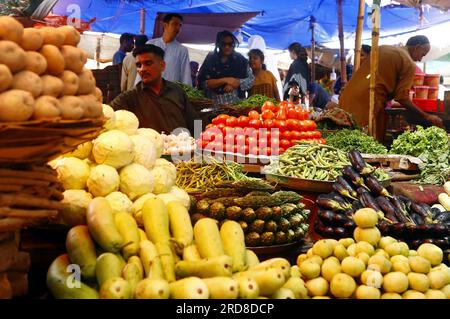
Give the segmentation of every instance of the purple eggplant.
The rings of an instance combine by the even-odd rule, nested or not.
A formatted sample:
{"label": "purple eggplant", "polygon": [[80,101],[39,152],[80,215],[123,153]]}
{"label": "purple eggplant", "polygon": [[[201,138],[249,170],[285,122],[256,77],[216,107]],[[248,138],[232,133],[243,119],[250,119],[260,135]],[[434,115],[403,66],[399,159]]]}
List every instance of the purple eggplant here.
{"label": "purple eggplant", "polygon": [[395,206],[389,201],[389,199],[383,196],[380,196],[376,198],[376,200],[378,204],[381,208],[385,214],[386,217],[394,222],[399,222],[406,223],[410,222],[401,212],[397,210]]}
{"label": "purple eggplant", "polygon": [[344,238],[349,236],[347,231],[346,229],[341,227],[338,227],[334,229],[334,238],[339,239]]}
{"label": "purple eggplant", "polygon": [[363,177],[351,166],[345,166],[342,171],[343,175],[348,179],[354,184],[358,187],[358,186],[364,188],[368,190],[367,186],[365,185]]}
{"label": "purple eggplant", "polygon": [[369,176],[365,178],[365,183],[373,193],[384,196],[388,197],[392,197],[391,195],[384,186],[382,186],[380,182],[374,177],[373,176]]}
{"label": "purple eggplant", "polygon": [[364,160],[359,152],[355,150],[349,152],[348,156],[351,163],[353,167],[360,175],[364,176],[368,176],[374,172],[375,168],[368,166]]}
{"label": "purple eggplant", "polygon": [[396,209],[397,212],[403,216],[404,217],[398,216],[398,217],[403,220],[404,220],[403,217],[407,219],[409,223],[410,222],[413,223],[412,219],[409,216],[407,211],[406,206],[403,202],[403,201],[399,199],[400,198],[394,195],[391,199],[390,197],[390,202],[393,204]]}
{"label": "purple eggplant", "polygon": [[323,224],[326,225],[332,225],[336,215],[333,211],[327,210],[320,210],[318,213],[318,217]]}
{"label": "purple eggplant", "polygon": [[363,193],[359,198],[363,206],[367,208],[371,208],[375,210],[378,213],[384,214],[383,213],[381,209],[375,200],[371,195],[370,193]]}
{"label": "purple eggplant", "polygon": [[335,214],[333,221],[333,224],[337,226],[343,226],[348,222],[352,220],[347,216],[343,214]]}
{"label": "purple eggplant", "polygon": [[419,215],[420,215],[421,218],[428,223],[432,223],[431,212],[429,212],[421,205],[417,203],[413,202],[411,202],[411,207],[410,205],[412,212],[413,212]]}
{"label": "purple eggplant", "polygon": [[316,201],[319,206],[325,209],[327,209],[331,210],[335,212],[340,211],[344,211],[352,207],[350,205],[344,201],[340,201],[335,198],[330,198],[329,196],[322,194],[323,195],[319,195]]}
{"label": "purple eggplant", "polygon": [[357,191],[358,196],[360,196],[365,193],[369,193],[370,195],[370,190],[367,189],[363,187],[358,187],[356,191]]}
{"label": "purple eggplant", "polygon": [[450,222],[450,211],[446,211],[444,212],[440,212],[437,214],[435,216],[434,220],[439,223],[443,223],[444,224]]}
{"label": "purple eggplant", "polygon": [[357,195],[357,193],[355,189],[352,186],[344,177],[340,176],[339,175],[336,179],[336,182],[333,184],[337,184],[336,183],[342,186],[343,190],[344,191],[339,192],[340,194],[349,198],[356,199]]}
{"label": "purple eggplant", "polygon": [[424,220],[420,215],[416,213],[412,213],[411,215],[412,219],[416,225],[421,225],[425,224]]}
{"label": "purple eggplant", "polygon": [[364,207],[360,201],[358,200],[356,200],[352,202],[352,206],[354,211],[356,211],[360,209],[364,208]]}
{"label": "purple eggplant", "polygon": [[356,227],[356,225],[353,220],[350,220],[348,221],[342,226],[346,229],[353,231]]}

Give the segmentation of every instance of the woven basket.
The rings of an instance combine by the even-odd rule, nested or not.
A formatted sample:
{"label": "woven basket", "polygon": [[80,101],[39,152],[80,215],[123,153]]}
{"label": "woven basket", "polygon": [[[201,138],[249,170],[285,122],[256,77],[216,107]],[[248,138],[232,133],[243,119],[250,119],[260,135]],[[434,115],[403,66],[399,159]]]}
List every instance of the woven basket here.
{"label": "woven basket", "polygon": [[56,119],[13,123],[0,123],[0,133],[2,137],[0,140],[0,165],[4,165],[12,163],[18,163],[41,164],[46,163],[60,155],[74,150],[78,145],[93,139],[99,135],[102,129],[105,119],[101,118],[98,119],[86,119],[77,121]]}
{"label": "woven basket", "polygon": [[220,110],[220,113],[227,114],[233,116],[239,117],[240,116],[247,116],[250,111],[254,110],[258,112],[262,111],[261,110],[261,106],[255,106],[245,107],[245,108],[235,105],[231,105],[227,104],[225,105],[221,105],[219,106]]}
{"label": "woven basket", "polygon": [[201,99],[189,99],[189,101],[196,111],[199,112],[203,110],[203,109],[212,108],[214,103],[213,104],[213,100],[205,98]]}

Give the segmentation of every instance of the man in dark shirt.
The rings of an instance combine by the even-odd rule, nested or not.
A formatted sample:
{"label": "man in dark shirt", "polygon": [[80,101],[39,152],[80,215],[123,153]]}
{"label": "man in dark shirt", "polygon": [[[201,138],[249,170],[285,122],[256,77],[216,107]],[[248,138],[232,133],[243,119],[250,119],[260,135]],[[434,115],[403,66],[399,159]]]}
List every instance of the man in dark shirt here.
{"label": "man in dark shirt", "polygon": [[180,86],[162,78],[162,74],[165,68],[164,55],[164,51],[160,48],[151,44],[147,44],[132,51],[136,59],[136,64],[137,70],[142,80],[131,90],[124,92],[113,100],[111,104],[115,110],[124,109],[133,112],[138,118],[140,123],[140,127],[151,128],[159,132],[171,133],[178,128],[188,128],[192,136],[194,132],[194,120],[198,117],[195,111],[190,104],[187,96]]}
{"label": "man in dark shirt", "polygon": [[126,53],[132,51],[134,43],[134,36],[129,33],[125,33],[120,36],[120,47],[118,51],[113,55],[113,65],[121,64],[126,56]]}

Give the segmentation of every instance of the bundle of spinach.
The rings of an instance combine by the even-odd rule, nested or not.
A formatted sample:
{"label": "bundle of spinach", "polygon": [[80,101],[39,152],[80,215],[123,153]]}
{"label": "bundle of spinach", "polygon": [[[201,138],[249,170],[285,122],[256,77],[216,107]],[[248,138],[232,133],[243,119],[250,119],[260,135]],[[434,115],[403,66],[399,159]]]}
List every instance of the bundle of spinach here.
{"label": "bundle of spinach", "polygon": [[267,97],[267,96],[262,95],[258,94],[255,94],[246,99],[240,100],[235,106],[240,108],[255,107],[262,106],[266,101],[270,101],[274,103],[275,104],[277,103],[276,99]]}
{"label": "bundle of spinach", "polygon": [[357,150],[361,153],[372,154],[387,154],[387,149],[383,145],[379,143],[372,137],[366,134],[359,130],[344,129],[332,134],[327,137],[327,144],[334,147],[346,152],[349,152],[353,150]]}
{"label": "bundle of spinach", "polygon": [[418,125],[416,131],[403,133],[393,142],[390,154],[403,154],[418,157],[424,162],[419,167],[421,171],[419,182],[426,184],[436,184],[440,185],[446,182],[450,177],[450,140],[445,130],[436,127],[432,127],[425,129]]}
{"label": "bundle of spinach", "polygon": [[185,92],[187,95],[189,99],[204,99],[205,97],[204,92],[185,84],[180,82],[176,82]]}

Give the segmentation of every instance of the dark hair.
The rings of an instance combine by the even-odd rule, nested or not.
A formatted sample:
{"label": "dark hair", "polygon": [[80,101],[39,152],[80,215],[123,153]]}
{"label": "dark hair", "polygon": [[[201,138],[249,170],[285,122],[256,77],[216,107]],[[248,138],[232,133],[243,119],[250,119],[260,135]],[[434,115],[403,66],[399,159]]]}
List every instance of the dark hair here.
{"label": "dark hair", "polygon": [[120,41],[120,45],[124,44],[127,41],[133,41],[134,35],[130,33],[125,33],[121,35],[119,41]]}
{"label": "dark hair", "polygon": [[170,22],[172,18],[177,18],[181,20],[183,23],[183,18],[180,14],[176,13],[169,13],[165,15],[163,19],[163,23],[168,23]]}
{"label": "dark hair", "polygon": [[145,35],[136,35],[134,36],[135,46],[138,47],[142,46],[146,44],[148,40],[148,37]]}
{"label": "dark hair", "polygon": [[148,53],[152,53],[156,55],[162,59],[164,59],[164,50],[157,46],[152,44],[146,44],[140,47],[136,47],[133,51],[133,56],[135,57],[141,54]]}
{"label": "dark hair", "polygon": [[409,38],[406,44],[406,46],[413,46],[430,44],[429,40],[426,36],[422,35],[416,35],[418,36],[414,36],[410,38]]}
{"label": "dark hair", "polygon": [[299,43],[297,42],[293,42],[295,43],[290,44],[288,48],[288,49],[290,52],[294,52],[297,56],[297,60],[298,59],[306,61],[308,56],[306,49]]}
{"label": "dark hair", "polygon": [[372,46],[363,44],[361,47],[362,52],[367,53],[365,54],[370,54],[371,52],[371,47]]}
{"label": "dark hair", "polygon": [[[250,55],[255,55],[259,57],[260,58],[262,62],[264,62],[265,57],[263,52],[261,50],[257,49],[251,49],[248,53],[248,57],[252,56]],[[266,70],[266,65],[263,63],[262,65],[262,69],[265,70]]]}
{"label": "dark hair", "polygon": [[217,33],[216,38],[215,46],[215,50],[213,50],[217,53],[220,49],[221,43],[222,43],[224,38],[229,37],[231,37],[233,42],[234,47],[238,46],[239,43],[237,39],[231,32],[227,30],[223,30],[223,31]]}

